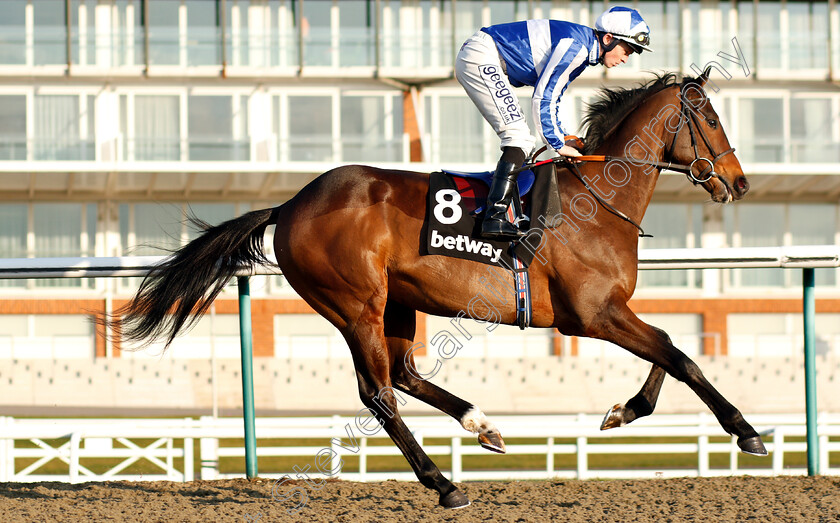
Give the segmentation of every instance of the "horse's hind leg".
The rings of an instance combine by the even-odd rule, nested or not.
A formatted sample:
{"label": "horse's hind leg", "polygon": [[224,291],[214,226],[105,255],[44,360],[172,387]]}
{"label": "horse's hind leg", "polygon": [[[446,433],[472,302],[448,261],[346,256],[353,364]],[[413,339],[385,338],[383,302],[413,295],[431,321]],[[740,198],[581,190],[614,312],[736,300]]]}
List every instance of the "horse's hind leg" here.
{"label": "horse's hind leg", "polygon": [[353,355],[361,399],[365,406],[372,411],[411,466],[420,482],[428,488],[436,490],[439,494],[439,504],[447,508],[457,508],[467,506],[470,502],[462,492],[445,477],[419,445],[403,421],[398,411],[396,392],[391,388],[390,367],[387,345],[384,334],[383,318],[385,305],[385,297],[374,296],[368,302],[359,318],[343,332]]}
{"label": "horse's hind leg", "polygon": [[505,453],[505,444],[497,428],[490,422],[479,408],[422,378],[418,372],[410,348],[414,339],[416,328],[416,311],[394,302],[388,302],[385,313],[385,334],[392,360],[391,378],[397,388],[458,420],[465,429],[478,435],[478,441],[485,449],[500,453]]}
{"label": "horse's hind leg", "polygon": [[686,383],[707,405],[716,417],[725,431],[736,436],[739,448],[746,453],[765,456],[767,452],[759,435],[738,410],[721,395],[705,378],[697,365],[682,352],[660,336],[655,329],[641,321],[624,303],[613,303],[600,325],[594,327],[596,337],[616,344],[661,368],[678,380]]}
{"label": "horse's hind leg", "polygon": [[[603,430],[624,426],[641,417],[650,415],[654,410],[666,373],[662,368],[654,364],[646,381],[639,392],[625,404],[616,404],[606,415],[600,427]],[[650,326],[666,343],[673,345],[669,336],[666,332],[656,327]]]}

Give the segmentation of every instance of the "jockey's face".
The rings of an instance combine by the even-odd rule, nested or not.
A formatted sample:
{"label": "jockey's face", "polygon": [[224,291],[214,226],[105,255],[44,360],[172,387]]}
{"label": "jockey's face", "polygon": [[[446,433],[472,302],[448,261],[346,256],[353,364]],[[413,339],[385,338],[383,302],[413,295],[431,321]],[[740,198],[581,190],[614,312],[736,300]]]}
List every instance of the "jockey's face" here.
{"label": "jockey's face", "polygon": [[[618,40],[618,44],[609,51],[605,53],[603,63],[605,67],[609,68],[626,63],[630,55],[633,54],[633,50],[628,43],[622,40]],[[610,34],[608,34],[604,36],[604,41],[608,46],[615,38]]]}

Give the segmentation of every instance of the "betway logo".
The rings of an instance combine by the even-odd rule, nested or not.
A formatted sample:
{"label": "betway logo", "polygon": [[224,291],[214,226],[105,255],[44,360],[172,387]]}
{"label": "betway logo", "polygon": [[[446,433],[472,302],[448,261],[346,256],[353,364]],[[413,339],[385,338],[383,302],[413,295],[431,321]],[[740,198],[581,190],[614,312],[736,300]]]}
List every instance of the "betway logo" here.
{"label": "betway logo", "polygon": [[434,249],[442,247],[448,250],[454,250],[482,255],[490,258],[490,261],[494,263],[498,261],[502,253],[502,249],[494,249],[491,244],[473,239],[465,235],[451,236],[447,236],[441,235],[438,231],[433,229],[431,232],[431,245]]}

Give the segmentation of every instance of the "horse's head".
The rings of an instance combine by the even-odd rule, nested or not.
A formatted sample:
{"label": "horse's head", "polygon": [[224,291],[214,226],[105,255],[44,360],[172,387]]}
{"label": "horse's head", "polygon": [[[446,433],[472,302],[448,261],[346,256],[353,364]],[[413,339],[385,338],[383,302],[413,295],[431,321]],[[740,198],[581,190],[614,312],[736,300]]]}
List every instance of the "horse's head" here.
{"label": "horse's head", "polygon": [[735,155],[719,119],[704,90],[710,70],[708,68],[699,78],[685,78],[680,85],[675,86],[681,112],[680,124],[666,153],[668,161],[690,165],[687,175],[693,183],[701,185],[710,195],[715,202],[726,203],[741,199],[749,189],[749,184]]}

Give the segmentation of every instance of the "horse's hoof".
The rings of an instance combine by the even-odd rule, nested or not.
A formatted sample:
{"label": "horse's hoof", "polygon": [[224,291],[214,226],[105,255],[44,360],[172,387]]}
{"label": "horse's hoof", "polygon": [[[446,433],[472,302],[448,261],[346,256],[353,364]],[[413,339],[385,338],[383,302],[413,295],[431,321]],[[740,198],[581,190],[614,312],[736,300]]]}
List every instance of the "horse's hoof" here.
{"label": "horse's hoof", "polygon": [[470,500],[458,489],[456,488],[445,495],[440,496],[439,504],[446,509],[454,509],[463,508],[470,505]]}
{"label": "horse's hoof", "polygon": [[737,443],[741,451],[746,454],[761,456],[766,456],[768,453],[759,435],[748,437],[748,438],[738,440]]}
{"label": "horse's hoof", "polygon": [[624,418],[624,406],[620,404],[615,404],[612,408],[605,416],[600,427],[600,430],[605,430],[620,427],[626,425],[627,423]]}
{"label": "horse's hoof", "polygon": [[482,447],[493,452],[504,454],[506,451],[506,447],[502,438],[498,432],[486,432],[478,435],[478,441]]}

